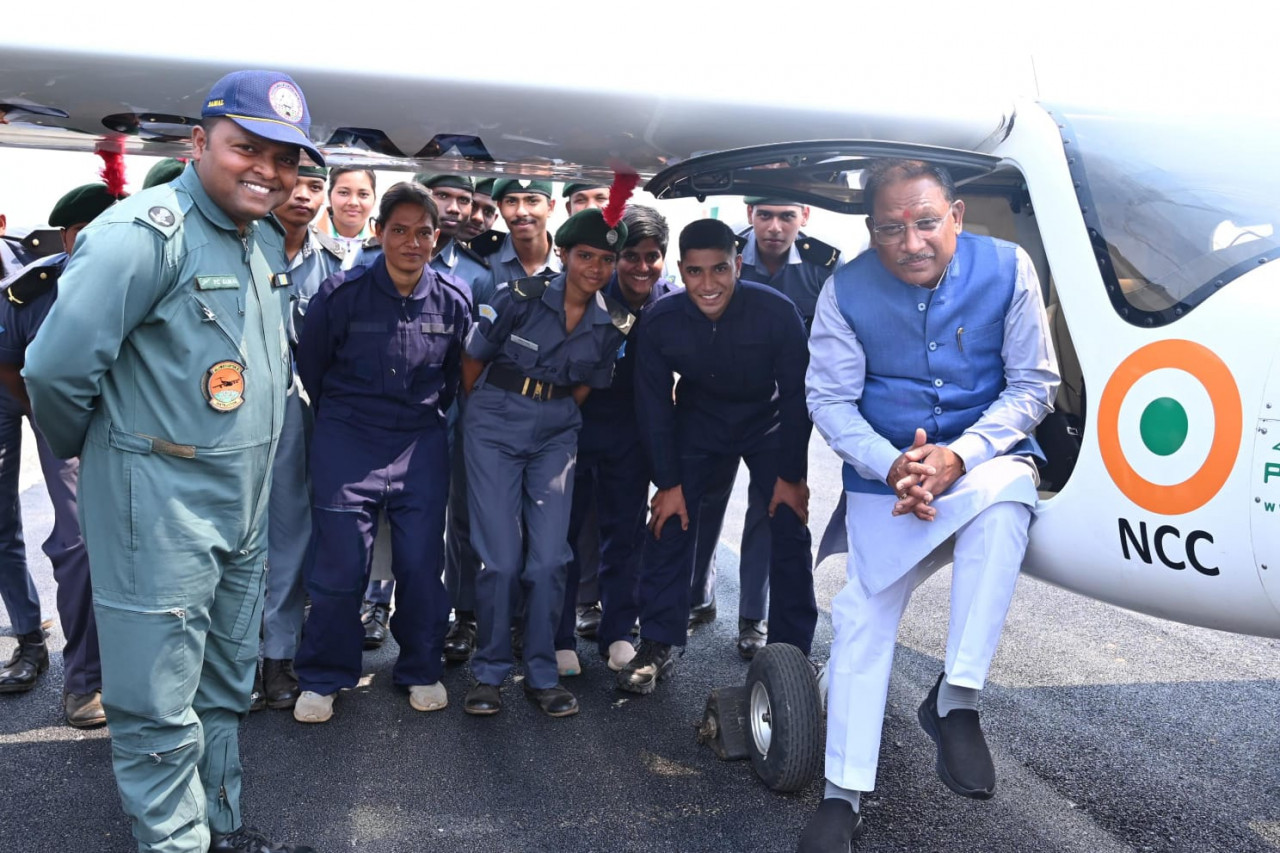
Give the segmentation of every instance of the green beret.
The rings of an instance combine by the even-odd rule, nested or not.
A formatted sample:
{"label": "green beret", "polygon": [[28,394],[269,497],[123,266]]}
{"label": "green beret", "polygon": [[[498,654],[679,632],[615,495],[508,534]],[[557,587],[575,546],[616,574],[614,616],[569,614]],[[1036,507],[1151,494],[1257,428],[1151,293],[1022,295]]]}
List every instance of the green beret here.
{"label": "green beret", "polygon": [[553,192],[552,183],[545,181],[526,181],[514,179],[502,179],[495,182],[492,195],[493,200],[499,200],[508,193],[534,193],[543,195],[550,198]]}
{"label": "green beret", "polygon": [[492,197],[494,186],[497,180],[493,178],[485,178],[476,182],[474,190],[475,193],[485,195]]}
{"label": "green beret", "polygon": [[561,197],[570,198],[574,194],[581,191],[603,188],[609,188],[612,184],[608,182],[578,182],[566,184]]}
{"label": "green beret", "polygon": [[67,193],[58,200],[49,216],[48,223],[57,228],[66,228],[90,222],[120,199],[109,194],[106,186],[100,182],[78,187]]}
{"label": "green beret", "polygon": [[473,180],[468,176],[452,174],[438,174],[426,172],[419,172],[414,175],[414,181],[428,188],[438,187],[459,189],[472,193],[475,189]]}
{"label": "green beret", "polygon": [[774,206],[797,206],[802,207],[802,203],[791,200],[764,196],[745,196],[744,203],[751,206],[767,205]]}
{"label": "green beret", "polygon": [[325,167],[315,165],[311,163],[306,164],[300,164],[298,168],[298,177],[304,177],[319,178],[323,180],[327,180],[329,170]]}
{"label": "green beret", "polygon": [[185,162],[172,158],[165,158],[156,163],[148,172],[143,183],[144,189],[159,185],[168,183],[177,178],[185,168]]}
{"label": "green beret", "polygon": [[620,251],[626,242],[628,232],[625,224],[621,222],[611,228],[605,221],[602,212],[594,207],[573,214],[555,233],[555,242],[558,247],[567,248],[578,245],[584,245],[608,251]]}

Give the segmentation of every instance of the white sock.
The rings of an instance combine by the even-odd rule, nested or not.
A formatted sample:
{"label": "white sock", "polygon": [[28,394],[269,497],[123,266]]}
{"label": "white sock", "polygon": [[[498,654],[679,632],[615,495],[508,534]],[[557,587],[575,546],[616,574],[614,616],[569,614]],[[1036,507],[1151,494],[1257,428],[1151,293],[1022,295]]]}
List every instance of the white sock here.
{"label": "white sock", "polygon": [[825,784],[824,799],[842,799],[850,802],[855,812],[858,812],[860,807],[860,791],[842,788],[827,780]]}
{"label": "white sock", "polygon": [[938,717],[946,717],[952,710],[965,709],[977,711],[979,698],[981,691],[977,689],[953,686],[944,679],[939,687],[937,702]]}

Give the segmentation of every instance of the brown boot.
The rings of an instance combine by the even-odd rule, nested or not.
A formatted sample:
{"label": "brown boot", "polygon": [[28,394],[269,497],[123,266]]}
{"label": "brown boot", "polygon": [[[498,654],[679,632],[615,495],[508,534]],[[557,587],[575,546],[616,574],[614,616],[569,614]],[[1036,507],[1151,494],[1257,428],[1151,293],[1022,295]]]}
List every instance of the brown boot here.
{"label": "brown boot", "polygon": [[93,691],[85,694],[66,693],[63,698],[65,719],[68,725],[77,728],[95,728],[106,724],[107,720],[101,701],[101,691]]}

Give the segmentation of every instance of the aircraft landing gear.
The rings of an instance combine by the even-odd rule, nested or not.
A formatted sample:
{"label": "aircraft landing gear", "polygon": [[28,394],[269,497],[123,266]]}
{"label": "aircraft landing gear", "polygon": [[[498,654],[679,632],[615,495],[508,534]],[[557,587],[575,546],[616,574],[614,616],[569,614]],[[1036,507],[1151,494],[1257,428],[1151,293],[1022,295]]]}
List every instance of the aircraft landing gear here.
{"label": "aircraft landing gear", "polygon": [[813,666],[801,650],[788,644],[770,644],[756,654],[749,668],[745,687],[719,688],[710,694],[698,734],[699,742],[707,745],[723,760],[751,759],[754,770],[771,790],[791,793],[805,787],[820,773],[823,759],[825,734],[823,698]]}

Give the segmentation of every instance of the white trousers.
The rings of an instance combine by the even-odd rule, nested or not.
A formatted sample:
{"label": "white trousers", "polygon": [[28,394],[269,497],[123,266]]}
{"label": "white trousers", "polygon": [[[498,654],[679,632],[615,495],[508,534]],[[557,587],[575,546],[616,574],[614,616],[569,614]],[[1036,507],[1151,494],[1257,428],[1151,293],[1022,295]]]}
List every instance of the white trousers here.
{"label": "white trousers", "polygon": [[[981,690],[999,640],[1026,549],[1031,512],[1024,504],[1007,501],[990,505],[963,526],[950,539],[891,585],[870,596],[858,576],[854,548],[850,548],[846,585],[832,602],[833,640],[828,673],[826,778],[841,788],[868,792],[874,789],[887,692],[899,623],[913,590],[954,555],[949,626],[945,663],[948,684]],[[875,533],[859,529],[851,512],[848,527],[850,537]],[[894,498],[886,496],[885,514],[889,513]]]}

